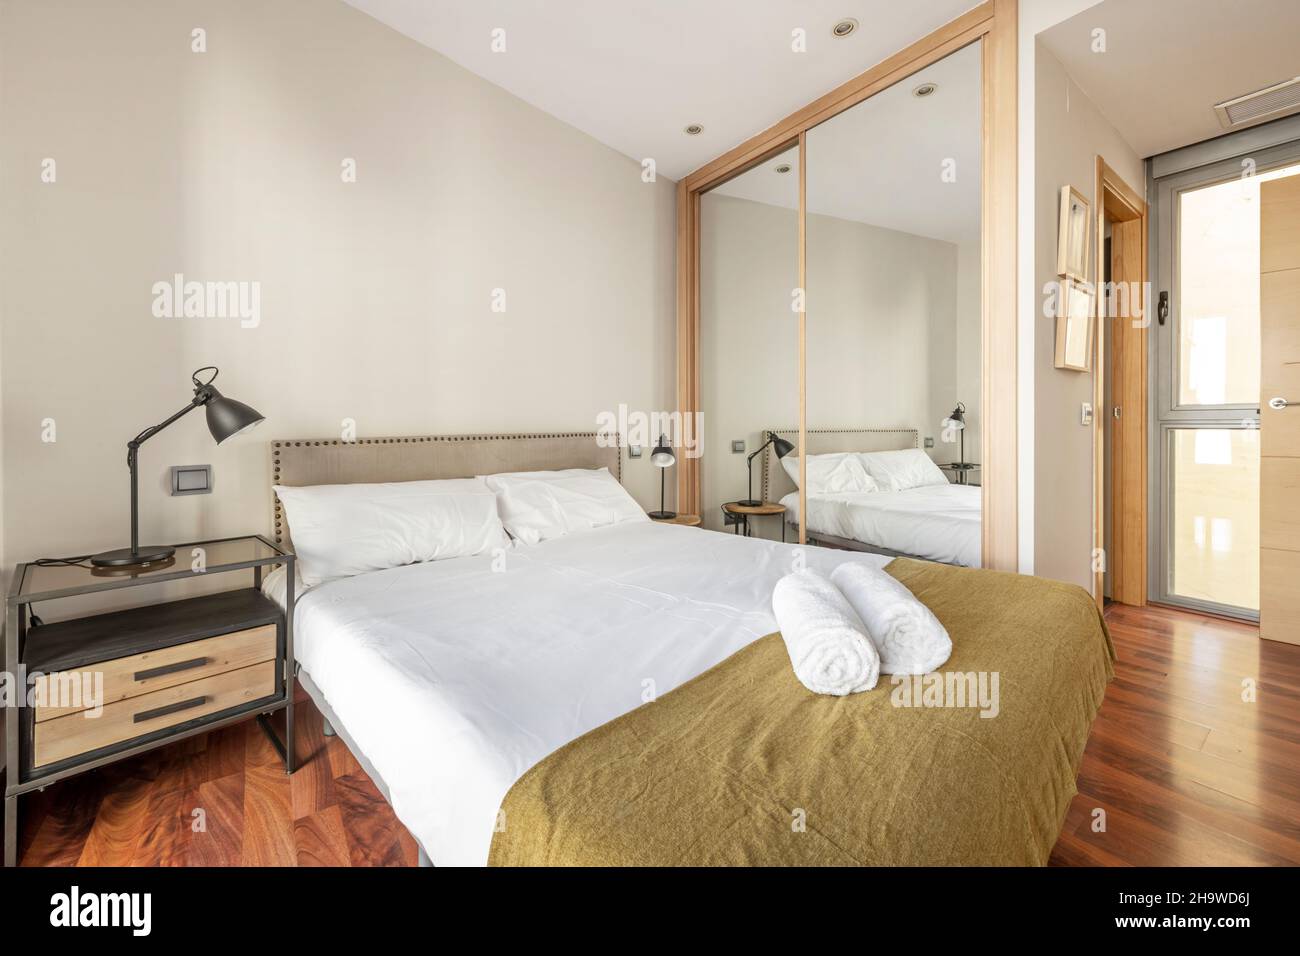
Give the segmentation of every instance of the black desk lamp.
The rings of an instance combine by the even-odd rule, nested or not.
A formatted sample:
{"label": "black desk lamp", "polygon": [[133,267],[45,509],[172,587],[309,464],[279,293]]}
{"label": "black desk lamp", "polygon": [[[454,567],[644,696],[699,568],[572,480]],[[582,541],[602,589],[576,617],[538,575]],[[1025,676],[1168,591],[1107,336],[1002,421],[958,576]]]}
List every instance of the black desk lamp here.
{"label": "black desk lamp", "polygon": [[954,428],[960,432],[960,440],[959,463],[964,465],[967,462],[964,454],[964,435],[965,427],[964,412],[967,410],[963,403],[959,402],[957,406],[946,420],[942,423],[945,427]]}
{"label": "black desk lamp", "polygon": [[[146,428],[127,444],[127,462],[130,474],[131,547],[95,554],[90,560],[94,567],[125,567],[162,561],[171,557],[176,549],[168,546],[139,546],[138,541],[138,482],[137,461],[139,445],[200,405],[205,407],[208,428],[217,444],[263,421],[263,416],[251,407],[222,395],[212,384],[218,373],[217,367],[203,367],[193,373],[194,396],[189,404],[159,424]],[[204,383],[197,378],[204,371],[212,371],[213,375]]]}
{"label": "black desk lamp", "polygon": [[666,474],[667,469],[675,464],[676,458],[672,448],[668,445],[665,434],[661,434],[658,445],[651,452],[651,464],[661,469],[661,510],[649,513],[649,518],[663,520],[676,518],[676,513],[665,510],[665,496]]}
{"label": "black desk lamp", "polygon": [[770,444],[773,446],[778,458],[782,459],[795,449],[791,442],[777,436],[775,432],[767,431],[768,440],[747,458],[747,467],[749,475],[748,482],[748,498],[736,503],[745,507],[759,507],[763,502],[752,498],[752,460]]}

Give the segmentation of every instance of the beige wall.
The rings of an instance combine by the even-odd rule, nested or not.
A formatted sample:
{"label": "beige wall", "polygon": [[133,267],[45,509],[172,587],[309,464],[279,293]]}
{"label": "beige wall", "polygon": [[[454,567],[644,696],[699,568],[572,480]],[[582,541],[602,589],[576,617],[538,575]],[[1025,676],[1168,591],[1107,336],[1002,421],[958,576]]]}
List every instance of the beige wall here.
{"label": "beige wall", "polygon": [[[828,216],[810,215],[808,225],[808,424],[809,428],[912,427],[936,439],[935,461],[956,460],[958,446],[943,444],[939,424],[962,396],[979,422],[979,243],[960,245]],[[708,193],[701,205],[701,386],[706,420],[702,486],[706,526],[721,527],[720,503],[746,496],[745,455],[731,454],[731,439],[744,439],[750,452],[759,447],[763,429],[796,427],[798,419],[797,323],[789,301],[797,280],[797,216],[794,210]],[[760,519],[753,530],[768,537],[780,537],[779,523]],[[760,495],[760,459],[755,459],[754,495]],[[968,435],[967,455],[978,455],[978,431],[973,446]]]}
{"label": "beige wall", "polygon": [[[274,438],[340,435],[342,419],[355,419],[359,435],[594,429],[600,410],[672,408],[675,376],[674,189],[670,182],[642,183],[639,165],[339,2],[0,2],[0,282],[3,286],[3,561],[122,546],[127,532],[125,441],[189,401],[189,372],[203,364],[221,366],[220,388],[261,410],[268,420],[255,432],[214,447],[198,412],[147,443],[141,454],[142,538],[156,542],[269,530],[269,441]],[[190,279],[261,282],[261,322],[242,329],[238,318],[166,319],[151,315],[152,284],[178,272]],[[163,493],[167,465],[213,464],[214,495],[172,498]],[[625,463],[626,483],[643,505],[658,504],[658,474],[646,458]],[[190,52],[192,27],[206,29],[207,53]],[[45,157],[57,162],[57,182],[40,182]],[[357,162],[357,182],[342,183],[341,163]],[[506,289],[506,313],[490,309],[495,288]],[[57,442],[40,440],[45,418],[55,420]]]}
{"label": "beige wall", "polygon": [[[1098,154],[1140,194],[1146,189],[1143,163],[1072,80],[1056,58],[1039,41],[1035,52],[1036,156],[1034,208],[1035,218],[1036,332],[1034,338],[1034,573],[1092,588],[1093,430],[1080,424],[1081,404],[1093,401],[1093,374],[1054,369],[1055,322],[1042,314],[1044,285],[1056,280],[1056,238],[1060,187],[1071,184],[1095,205],[1095,161]],[[1089,263],[1094,278],[1097,263]]]}

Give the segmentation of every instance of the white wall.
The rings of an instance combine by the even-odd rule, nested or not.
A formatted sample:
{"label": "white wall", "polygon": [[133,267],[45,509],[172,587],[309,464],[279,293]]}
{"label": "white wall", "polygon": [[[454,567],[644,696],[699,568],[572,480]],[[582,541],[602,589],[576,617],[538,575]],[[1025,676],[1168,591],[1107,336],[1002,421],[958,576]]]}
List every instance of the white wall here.
{"label": "white wall", "polygon": [[[936,439],[935,461],[956,460],[958,446],[943,444],[939,424],[961,398],[967,403],[976,432],[967,438],[967,456],[978,456],[980,348],[979,243],[955,244],[828,216],[810,215],[808,222],[807,416],[809,428],[912,427]],[[759,446],[763,429],[796,427],[798,418],[797,318],[790,308],[791,291],[797,284],[797,214],[791,209],[708,193],[701,204],[701,383],[705,423],[705,453],[702,465],[706,526],[721,527],[720,502],[745,497],[745,456],[730,453],[731,439],[744,439],[750,452]],[[779,538],[780,524],[759,519],[755,532]],[[760,494],[760,459],[755,460],[754,495]]]}
{"label": "white wall", "polygon": [[[1054,369],[1055,321],[1042,315],[1044,285],[1056,281],[1057,225],[1060,187],[1074,185],[1096,208],[1095,185],[1096,156],[1100,154],[1115,171],[1141,194],[1146,180],[1143,163],[1066,73],[1058,60],[1039,42],[1036,51],[1036,137],[1034,209],[1036,315],[1032,357],[1035,378],[1034,409],[1035,476],[1034,573],[1078,584],[1092,591],[1093,428],[1081,425],[1081,403],[1093,403],[1094,374]],[[1091,261],[1091,277],[1095,280],[1097,262]]]}
{"label": "white wall", "polygon": [[[127,532],[126,440],[188,402],[193,368],[220,365],[219,387],[266,414],[260,429],[215,448],[198,412],[147,443],[141,454],[141,538],[163,542],[269,530],[269,440],[339,435],[343,418],[355,419],[360,436],[594,428],[599,410],[673,408],[675,371],[675,196],[671,182],[642,183],[639,165],[338,1],[284,0],[263,4],[215,2],[119,3],[80,2],[0,4],[0,277],[2,304],[4,562],[122,546]],[[261,322],[243,329],[237,319],[165,319],[152,316],[152,285],[179,272],[191,279],[261,282]],[[216,491],[210,496],[170,498],[162,491],[168,464],[213,463]],[[644,505],[658,504],[658,474],[646,458],[625,463],[626,484]],[[191,53],[191,28],[206,29],[207,53]],[[357,182],[341,182],[341,163],[356,158]],[[57,182],[40,181],[45,157],[57,162]],[[491,311],[493,289],[506,289],[506,313]],[[41,442],[42,420],[55,420],[57,442]]]}
{"label": "white wall", "polygon": [[1018,145],[1017,168],[1017,277],[1018,291],[1017,380],[1018,560],[1020,573],[1035,573],[1036,451],[1035,447],[1036,375],[1035,343],[1041,311],[1036,260],[1037,237],[1036,232],[1036,68],[1037,34],[1097,4],[1101,0],[1018,0],[1017,79]]}

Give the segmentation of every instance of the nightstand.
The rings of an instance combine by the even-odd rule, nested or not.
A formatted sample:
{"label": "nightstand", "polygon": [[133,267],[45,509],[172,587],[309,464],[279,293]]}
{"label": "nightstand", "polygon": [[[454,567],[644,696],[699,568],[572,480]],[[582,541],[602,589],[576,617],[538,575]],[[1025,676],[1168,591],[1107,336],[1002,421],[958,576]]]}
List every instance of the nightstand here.
{"label": "nightstand", "polygon": [[976,485],[980,484],[970,480],[970,474],[980,470],[980,464],[969,462],[951,462],[938,465],[943,470],[953,472],[953,483],[961,485]]}
{"label": "nightstand", "polygon": [[[774,502],[762,502],[757,505],[745,505],[738,501],[723,503],[722,508],[725,514],[727,523],[733,525],[734,533],[750,536],[751,532],[749,521],[751,516],[783,515],[786,510],[785,506]],[[781,523],[782,533],[781,541],[785,542],[785,523],[783,519]]]}
{"label": "nightstand", "polygon": [[696,514],[676,514],[673,518],[654,518],[650,519],[659,523],[681,525],[693,527],[698,527],[701,523],[701,517]]}
{"label": "nightstand", "polygon": [[[17,565],[6,601],[5,670],[20,677],[13,692],[24,695],[19,706],[6,709],[6,754],[4,856],[6,867],[17,864],[19,796],[80,773],[255,716],[292,773],[296,763],[292,746],[279,739],[267,718],[276,711],[285,710],[285,742],[293,740],[293,661],[292,624],[294,557],[259,535],[177,545],[175,558],[142,567],[105,569],[82,563],[29,563]],[[142,606],[47,624],[33,621],[32,606],[91,594],[250,570],[253,586],[154,604],[140,591]],[[261,593],[263,569],[282,564],[287,570],[287,613]]]}

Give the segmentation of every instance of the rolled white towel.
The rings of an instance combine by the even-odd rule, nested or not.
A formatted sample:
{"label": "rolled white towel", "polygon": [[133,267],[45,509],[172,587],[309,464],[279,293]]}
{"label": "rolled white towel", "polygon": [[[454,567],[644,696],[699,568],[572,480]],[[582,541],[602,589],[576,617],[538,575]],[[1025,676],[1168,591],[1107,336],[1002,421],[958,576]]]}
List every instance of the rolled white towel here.
{"label": "rolled white towel", "polygon": [[778,581],[773,592],[773,609],[796,675],[807,688],[817,693],[842,696],[873,688],[878,681],[880,658],[862,622],[839,590],[819,572],[805,569],[787,575]]}
{"label": "rolled white towel", "polygon": [[924,674],[935,670],[947,661],[952,651],[950,636],[932,611],[919,601],[908,588],[881,569],[857,562],[846,562],[836,567],[830,577],[864,624],[880,656],[880,672],[886,674]]}

